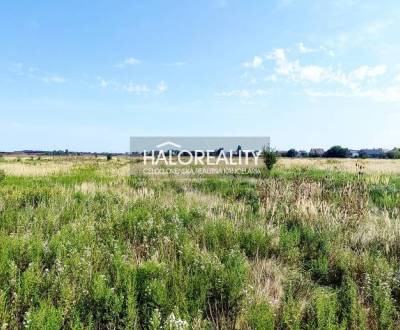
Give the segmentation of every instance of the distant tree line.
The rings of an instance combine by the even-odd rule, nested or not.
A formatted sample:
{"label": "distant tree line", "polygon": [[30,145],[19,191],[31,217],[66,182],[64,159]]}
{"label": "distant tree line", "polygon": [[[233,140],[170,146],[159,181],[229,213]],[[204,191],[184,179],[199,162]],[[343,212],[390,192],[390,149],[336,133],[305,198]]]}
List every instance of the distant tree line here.
{"label": "distant tree line", "polygon": [[298,157],[311,157],[318,158],[316,157],[331,158],[371,158],[394,159],[400,159],[400,148],[395,148],[389,151],[385,151],[382,149],[371,149],[351,150],[347,148],[337,145],[332,147],[325,151],[321,149],[312,149],[308,152],[304,151],[298,151],[292,148],[287,151],[279,152],[279,155],[283,157],[295,158]]}

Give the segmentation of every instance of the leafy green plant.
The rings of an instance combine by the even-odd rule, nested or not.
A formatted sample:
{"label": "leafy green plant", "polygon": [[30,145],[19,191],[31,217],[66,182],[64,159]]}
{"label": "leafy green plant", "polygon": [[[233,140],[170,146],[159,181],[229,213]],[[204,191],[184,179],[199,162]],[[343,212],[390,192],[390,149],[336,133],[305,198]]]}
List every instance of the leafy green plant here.
{"label": "leafy green plant", "polygon": [[271,330],[275,329],[275,315],[271,309],[271,307],[265,302],[261,302],[259,303],[255,303],[251,304],[249,308],[246,316],[247,322],[250,328],[254,330]]}
{"label": "leafy green plant", "polygon": [[366,316],[362,306],[359,301],[357,290],[357,286],[350,276],[346,275],[343,280],[342,286],[338,294],[338,299],[340,307],[340,319],[342,324],[346,325],[346,329],[366,329]]}
{"label": "leafy green plant", "polygon": [[348,148],[344,148],[340,146],[333,146],[324,153],[324,157],[333,158],[343,158],[350,157],[350,152]]}
{"label": "leafy green plant", "polygon": [[268,149],[264,149],[262,152],[262,155],[264,163],[267,169],[270,171],[272,170],[274,166],[277,161],[277,153],[274,151]]}
{"label": "leafy green plant", "polygon": [[318,329],[335,330],[341,328],[339,323],[338,316],[338,305],[336,292],[324,289],[318,288],[313,295],[311,304],[307,312],[307,323],[310,329]]}
{"label": "leafy green plant", "polygon": [[[215,176],[204,178],[147,177],[143,176],[122,177],[106,175],[114,166],[133,165],[121,158],[121,164],[97,160],[79,161],[65,172],[43,176],[9,174],[0,186],[0,328],[94,329],[99,328],[162,329],[235,329],[395,329],[398,323],[400,306],[400,275],[398,271],[398,257],[400,249],[395,228],[399,208],[398,201],[399,179],[393,175],[369,176],[368,171],[361,180],[358,174],[309,168],[276,168],[263,178],[256,176]],[[64,158],[37,160],[42,169],[50,163],[65,162]],[[18,169],[33,167],[29,162],[18,163]],[[362,216],[355,218],[360,204],[365,206]],[[7,164],[17,163],[10,159]]]}

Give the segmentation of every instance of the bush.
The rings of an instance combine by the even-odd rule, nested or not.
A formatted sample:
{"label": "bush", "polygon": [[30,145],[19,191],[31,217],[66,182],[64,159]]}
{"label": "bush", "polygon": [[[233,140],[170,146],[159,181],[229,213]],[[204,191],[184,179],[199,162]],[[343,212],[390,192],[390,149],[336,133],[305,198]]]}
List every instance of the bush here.
{"label": "bush", "polygon": [[255,303],[250,306],[247,315],[247,322],[250,328],[254,330],[271,330],[275,328],[275,316],[270,307],[267,303],[263,302],[264,303]]}
{"label": "bush", "polygon": [[143,175],[130,175],[127,180],[128,185],[131,187],[135,189],[138,189],[146,187],[146,185],[148,185],[149,178],[147,176]]}
{"label": "bush", "polygon": [[111,154],[107,154],[106,158],[108,162],[109,161],[112,160],[112,155]]}
{"label": "bush", "polygon": [[281,313],[281,319],[280,321],[281,325],[280,329],[286,329],[301,330],[301,323],[302,315],[301,304],[298,300],[293,297],[291,293],[289,293],[284,302]]}
{"label": "bush", "polygon": [[154,317],[153,313],[156,308],[163,312],[167,312],[169,303],[168,302],[170,298],[167,287],[167,270],[165,265],[154,261],[146,261],[138,268],[136,281],[137,289],[137,299],[139,311],[139,321],[142,326],[148,326]]}
{"label": "bush", "polygon": [[366,317],[365,312],[362,307],[359,301],[357,291],[357,287],[355,283],[350,276],[346,275],[343,281],[342,286],[338,294],[338,298],[340,307],[340,311],[342,324],[347,325],[347,329],[366,329]]}
{"label": "bush", "polygon": [[348,148],[343,148],[340,146],[334,146],[332,147],[324,153],[324,157],[333,158],[343,158],[350,157],[350,152]]}
{"label": "bush", "polygon": [[252,258],[259,257],[263,258],[267,256],[269,251],[269,247],[271,239],[268,235],[265,229],[255,228],[244,229],[244,230],[240,231],[238,239],[239,239],[240,248],[244,251],[247,257]]}
{"label": "bush", "polygon": [[272,170],[274,166],[277,161],[277,152],[265,149],[264,149],[262,153],[263,158],[266,168],[270,171]]}
{"label": "bush", "polygon": [[392,150],[387,152],[386,154],[387,158],[392,159],[400,159],[400,149],[398,148],[396,148]]}
{"label": "bush", "polygon": [[101,324],[106,324],[113,321],[118,319],[123,310],[122,297],[115,293],[113,288],[111,288],[107,282],[106,276],[102,274],[96,274],[93,280],[92,285],[90,292],[90,301],[91,311],[97,322]]}
{"label": "bush", "polygon": [[33,310],[28,311],[26,315],[25,323],[25,327],[29,329],[62,329],[63,319],[62,311],[50,305],[52,304],[45,302],[47,303],[42,303],[39,307]]}
{"label": "bush", "polygon": [[291,149],[287,151],[286,156],[287,157],[293,158],[297,156],[298,154],[298,153],[295,149]]}
{"label": "bush", "polygon": [[310,307],[307,313],[307,322],[311,329],[325,329],[330,330],[339,329],[340,327],[338,323],[338,309],[337,296],[335,292],[330,292],[326,290],[318,288],[314,294]]}
{"label": "bush", "polygon": [[372,306],[372,314],[375,321],[380,329],[395,329],[393,321],[396,316],[396,311],[395,302],[391,295],[391,290],[389,285],[381,280],[373,279],[378,275],[374,274],[371,280],[366,283],[371,282],[367,290],[367,295],[369,299]]}
{"label": "bush", "polygon": [[[207,303],[209,316],[212,320],[223,320],[223,321],[228,329],[234,328],[235,321],[239,312],[242,308],[242,304],[244,297],[244,290],[246,286],[246,280],[248,277],[248,266],[244,257],[238,250],[231,250],[223,255],[221,258],[221,262],[223,267],[210,278],[212,286],[211,290],[209,292],[208,302]],[[218,321],[216,325],[221,324]]]}
{"label": "bush", "polygon": [[5,174],[4,170],[0,170],[0,183],[5,180]]}

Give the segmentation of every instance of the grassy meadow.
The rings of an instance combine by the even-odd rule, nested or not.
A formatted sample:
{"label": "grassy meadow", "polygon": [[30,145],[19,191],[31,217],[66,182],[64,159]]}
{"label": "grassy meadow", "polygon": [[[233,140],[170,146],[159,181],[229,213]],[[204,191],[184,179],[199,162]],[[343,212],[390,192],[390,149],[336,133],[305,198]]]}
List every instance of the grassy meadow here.
{"label": "grassy meadow", "polygon": [[252,175],[188,177],[129,175],[131,164],[129,158],[114,158],[110,161],[100,158],[16,158],[2,157],[0,161],[0,329],[309,329],[400,329],[400,161],[378,160],[299,160],[281,159],[271,172]]}

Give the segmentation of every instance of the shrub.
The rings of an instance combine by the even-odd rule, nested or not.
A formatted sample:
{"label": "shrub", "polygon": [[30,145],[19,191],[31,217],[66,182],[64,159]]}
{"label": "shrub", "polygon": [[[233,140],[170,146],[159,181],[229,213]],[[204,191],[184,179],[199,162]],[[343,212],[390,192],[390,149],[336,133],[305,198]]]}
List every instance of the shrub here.
{"label": "shrub", "polygon": [[5,180],[5,174],[4,170],[0,170],[0,183]]}
{"label": "shrub", "polygon": [[149,178],[147,176],[143,175],[130,175],[127,180],[128,185],[133,188],[136,189],[144,188],[147,184],[148,185]]}
{"label": "shrub", "polygon": [[170,296],[167,287],[167,271],[165,265],[154,261],[146,261],[137,269],[137,287],[139,315],[139,321],[142,326],[148,326],[150,322],[154,320],[154,309],[159,309],[161,313],[166,312]]}
{"label": "shrub", "polygon": [[245,289],[248,276],[248,267],[244,257],[238,250],[231,250],[220,258],[223,266],[219,272],[214,273],[210,279],[212,283],[212,288],[210,291],[207,306],[209,306],[208,312],[211,320],[217,320],[215,325],[218,326],[218,320],[222,320],[226,324],[226,328],[234,328],[234,324],[236,320],[237,315],[242,308],[242,304],[244,296],[244,289]]}
{"label": "shrub", "polygon": [[297,156],[298,154],[298,153],[295,149],[291,149],[287,151],[286,156],[287,157],[293,158]]}
{"label": "shrub", "polygon": [[118,320],[123,307],[121,298],[118,294],[114,292],[116,290],[110,287],[107,282],[106,275],[98,274],[94,277],[91,289],[91,311],[95,317],[96,321],[100,324],[105,324],[113,321]]}
{"label": "shrub", "polygon": [[279,253],[282,257],[284,259],[289,262],[297,262],[300,257],[300,251],[299,247],[301,239],[301,234],[300,230],[296,227],[281,226],[280,230],[279,241]]}
{"label": "shrub", "polygon": [[282,308],[281,315],[281,329],[285,329],[300,330],[301,328],[302,311],[300,302],[293,297],[290,292],[287,298],[286,298]]}
{"label": "shrub", "polygon": [[107,154],[106,157],[107,161],[113,160],[112,159],[112,155],[111,154]]}
{"label": "shrub", "polygon": [[63,322],[63,315],[62,311],[54,307],[48,303],[42,303],[38,308],[31,310],[26,313],[26,317],[24,322],[26,328],[31,329],[61,329]]}
{"label": "shrub", "polygon": [[273,330],[275,327],[275,316],[270,307],[267,303],[263,302],[261,303],[255,303],[250,305],[249,309],[247,313],[246,319],[249,326],[252,330]]}
{"label": "shrub", "polygon": [[324,156],[330,158],[343,158],[350,157],[350,152],[348,148],[343,148],[340,146],[333,146],[324,153]]}
{"label": "shrub", "polygon": [[396,148],[392,150],[387,152],[386,154],[387,158],[392,159],[400,159],[400,148]]}
{"label": "shrub", "polygon": [[264,149],[262,153],[262,155],[266,168],[270,171],[272,170],[274,166],[277,161],[277,153],[274,151],[268,149]]}
{"label": "shrub", "polygon": [[380,329],[394,329],[394,321],[396,314],[396,309],[393,298],[392,299],[390,286],[385,282],[373,278],[367,290],[367,294],[369,299],[372,306],[372,314],[375,321]]}
{"label": "shrub", "polygon": [[208,250],[217,252],[222,252],[225,250],[229,250],[233,248],[238,244],[236,234],[235,228],[231,221],[227,220],[217,220],[219,221],[211,222],[207,223],[204,227],[204,242]]}
{"label": "shrub", "polygon": [[314,294],[312,300],[311,305],[308,310],[307,315],[307,321],[309,328],[314,329],[322,329],[333,330],[341,328],[338,323],[338,309],[337,296],[335,292],[330,292],[330,291],[318,288]]}
{"label": "shrub", "polygon": [[365,312],[362,307],[359,301],[357,291],[357,287],[355,283],[349,275],[345,275],[342,286],[338,294],[338,298],[340,307],[340,318],[343,324],[345,324],[347,329],[366,329],[366,317]]}
{"label": "shrub", "polygon": [[149,324],[149,330],[158,330],[162,328],[161,319],[161,314],[160,312],[157,308],[153,310],[151,318]]}
{"label": "shrub", "polygon": [[251,228],[240,231],[239,236],[239,240],[240,248],[245,252],[246,256],[252,258],[256,257],[265,258],[268,254],[269,250],[270,238],[267,233],[265,229],[255,228]]}

